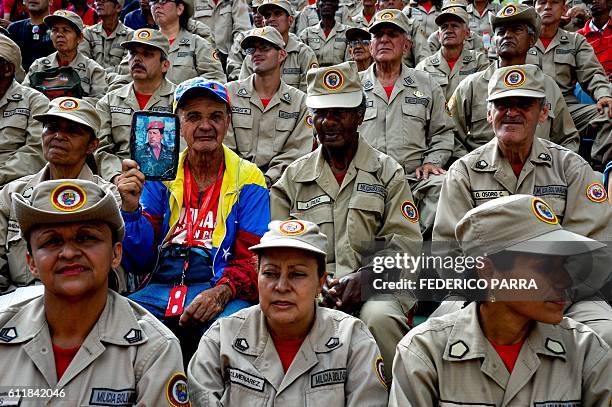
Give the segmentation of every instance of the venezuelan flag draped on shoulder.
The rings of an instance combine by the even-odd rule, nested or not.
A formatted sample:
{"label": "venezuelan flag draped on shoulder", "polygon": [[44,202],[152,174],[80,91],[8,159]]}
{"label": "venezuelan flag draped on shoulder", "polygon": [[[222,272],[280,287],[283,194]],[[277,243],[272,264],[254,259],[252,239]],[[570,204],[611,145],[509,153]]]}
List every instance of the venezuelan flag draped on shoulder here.
{"label": "venezuelan flag draped on shoulder", "polygon": [[[257,166],[239,157],[227,147],[223,146],[225,168],[222,180],[217,215],[217,221],[212,236],[212,249],[214,276],[212,281],[213,285],[229,281],[235,297],[254,300],[257,296],[256,275],[256,263],[248,247],[259,243],[260,238],[267,230],[267,226],[270,220],[269,193],[265,186],[264,176]],[[187,152],[183,151],[179,158],[179,165],[176,178],[172,181],[146,181],[140,200],[141,207],[136,212],[122,212],[126,227],[126,236],[123,242],[124,246],[123,264],[127,271],[137,274],[149,273],[155,266],[158,252],[167,244],[172,231],[178,222],[183,204],[185,169]]]}

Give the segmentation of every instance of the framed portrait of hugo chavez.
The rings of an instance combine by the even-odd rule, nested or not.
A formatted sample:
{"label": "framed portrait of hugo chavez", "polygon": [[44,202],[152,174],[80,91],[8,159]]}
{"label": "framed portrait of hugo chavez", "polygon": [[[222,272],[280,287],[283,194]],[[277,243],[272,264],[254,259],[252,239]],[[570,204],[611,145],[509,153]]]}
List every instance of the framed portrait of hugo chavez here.
{"label": "framed portrait of hugo chavez", "polygon": [[164,181],[174,179],[177,171],[180,142],[179,120],[177,116],[170,113],[146,111],[139,111],[134,113],[131,126],[130,147],[131,156],[138,164],[146,179]]}

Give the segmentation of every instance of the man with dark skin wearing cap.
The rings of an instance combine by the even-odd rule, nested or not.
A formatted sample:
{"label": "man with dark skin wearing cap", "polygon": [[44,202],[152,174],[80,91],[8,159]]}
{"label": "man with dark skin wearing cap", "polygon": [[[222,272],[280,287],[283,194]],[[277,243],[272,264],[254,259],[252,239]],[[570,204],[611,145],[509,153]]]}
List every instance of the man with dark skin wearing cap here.
{"label": "man with dark skin wearing cap", "polygon": [[122,47],[128,50],[128,60],[131,82],[106,94],[97,104],[97,108],[100,113],[102,124],[100,130],[100,146],[96,153],[101,176],[109,181],[114,179],[121,171],[121,160],[129,158],[130,150],[130,136],[132,115],[134,111],[145,110],[160,112],[171,112],[175,85],[164,77],[170,67],[170,63],[167,58],[169,47],[168,41],[159,31],[145,28],[135,31],[130,40],[122,43]]}
{"label": "man with dark skin wearing cap", "polygon": [[25,175],[31,174],[41,169],[44,164],[41,147],[41,139],[42,127],[40,123],[32,119],[32,115],[46,113],[49,101],[43,94],[33,89],[20,85],[15,78],[16,72],[24,73],[21,64],[21,54],[18,46],[9,38],[0,34],[0,112],[2,119],[0,123],[0,152],[0,186]]}

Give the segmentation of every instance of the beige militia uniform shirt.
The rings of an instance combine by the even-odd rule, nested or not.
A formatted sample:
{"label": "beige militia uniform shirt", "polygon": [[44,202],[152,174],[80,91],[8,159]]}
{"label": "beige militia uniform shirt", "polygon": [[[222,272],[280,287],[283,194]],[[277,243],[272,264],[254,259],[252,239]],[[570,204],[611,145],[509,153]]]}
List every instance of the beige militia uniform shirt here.
{"label": "beige militia uniform shirt", "polygon": [[50,101],[41,93],[31,88],[21,85],[14,79],[12,83],[0,99],[0,186],[25,175],[33,173],[43,167],[44,163],[42,152],[42,123],[31,118],[35,115],[47,113]]}
{"label": "beige militia uniform shirt", "polygon": [[[478,33],[470,32],[470,34],[464,41],[464,49],[473,50],[486,54],[488,54],[484,46],[482,37]],[[441,44],[438,37],[438,32],[436,31],[427,38],[427,42],[430,50],[433,53],[441,49]]]}
{"label": "beige militia uniform shirt", "polygon": [[[316,8],[316,4],[308,5],[295,16],[295,21],[293,27],[293,32],[298,35],[300,35],[302,31],[309,27],[312,27],[320,23],[320,19]],[[348,6],[340,4],[335,16],[336,24],[349,24],[351,18]]]}
{"label": "beige militia uniform shirt", "polygon": [[93,26],[88,27],[83,31],[84,39],[79,45],[78,50],[81,53],[95,61],[105,69],[107,73],[116,73],[121,62],[127,55],[127,50],[120,46],[122,42],[130,40],[134,31],[127,27],[119,20],[118,25],[112,33],[108,35],[102,26],[102,21]]}
{"label": "beige militia uniform shirt", "polygon": [[416,209],[410,188],[405,179],[403,170],[392,158],[374,149],[360,135],[358,149],[340,186],[323,156],[321,147],[291,164],[270,191],[271,220],[283,220],[288,218],[306,220],[316,223],[328,238],[327,259],[327,272],[338,277],[343,277],[366,265],[363,256],[370,250],[372,241],[384,242],[387,249],[402,253],[420,253],[421,237]]}
{"label": "beige militia uniform shirt", "polygon": [[223,83],[226,83],[226,77],[221,64],[216,50],[212,48],[211,43],[198,35],[181,28],[178,36],[170,47],[168,58],[172,65],[166,75],[166,79],[177,85],[188,79],[200,76]]}
{"label": "beige militia uniform shirt", "polygon": [[[107,92],[107,85],[106,70],[95,61],[89,58],[81,52],[77,52],[76,58],[67,65],[74,69],[78,74],[81,79],[81,85],[83,92],[84,100],[95,106],[96,102]],[[34,61],[30,68],[28,73],[22,84],[25,86],[30,86],[30,75],[35,72],[58,67],[57,52],[48,56],[40,58]]]}
{"label": "beige militia uniform shirt", "polygon": [[[493,126],[487,122],[487,106],[488,84],[497,67],[496,61],[485,70],[471,75],[459,83],[448,103],[448,107],[455,124],[455,135],[470,152],[494,138]],[[549,108],[548,118],[545,123],[538,124],[535,135],[539,138],[548,139],[573,151],[578,151],[579,136],[567,106],[559,88],[553,79],[545,74],[545,84],[546,102]]]}
{"label": "beige militia uniform shirt", "polygon": [[566,317],[557,325],[536,322],[522,346],[512,373],[509,373],[500,357],[482,331],[479,321],[476,303],[472,303],[465,308],[439,318],[433,318],[411,330],[399,343],[393,367],[393,379],[389,407],[432,406],[449,407],[476,406],[523,407],[527,406],[556,407],[609,407],[612,396],[612,352],[605,342],[588,327]]}
{"label": "beige militia uniform shirt", "polygon": [[451,70],[449,64],[442,54],[442,50],[438,51],[433,55],[420,62],[415,69],[429,73],[441,87],[446,100],[450,99],[455,89],[461,81],[471,74],[486,69],[489,65],[488,58],[483,53],[470,50],[464,46],[461,54]]}
{"label": "beige militia uniform shirt", "polygon": [[21,387],[64,390],[66,396],[43,400],[34,398],[21,400],[20,406],[116,406],[123,405],[154,406],[169,405],[168,398],[186,388],[178,379],[185,381],[180,344],[170,330],[139,305],[109,290],[105,308],[62,377],[58,381],[49,327],[45,317],[43,295],[0,312],[0,350],[5,368],[0,373],[0,385],[5,392],[9,388]]}
{"label": "beige militia uniform shirt", "polygon": [[336,22],[334,26],[327,37],[325,35],[320,23],[314,26],[307,28],[301,32],[299,36],[301,41],[312,49],[316,56],[319,66],[327,66],[336,65],[348,60],[348,55],[346,39],[346,31],[351,27]]}
{"label": "beige militia uniform shirt", "polygon": [[270,407],[275,406],[382,407],[387,405],[387,391],[384,385],[381,359],[374,339],[363,322],[343,312],[317,306],[314,324],[301,346],[292,363],[285,373],[273,341],[267,328],[266,319],[258,304],[225,318],[217,320],[201,339],[198,350],[189,364],[188,373],[192,404],[196,406],[235,406]]}
{"label": "beige militia uniform shirt", "polygon": [[422,5],[408,5],[403,9],[403,13],[410,18],[412,23],[417,26],[421,28],[424,32],[426,38],[432,33],[438,30],[438,26],[435,22],[436,17],[441,13],[437,6],[433,5],[428,13]]}
{"label": "beige militia uniform shirt", "polygon": [[388,154],[400,163],[409,177],[414,175],[416,168],[427,162],[441,167],[449,160],[454,144],[451,119],[446,111],[444,94],[434,78],[428,74],[403,66],[389,98],[375,75],[375,63],[360,75],[367,100],[365,118],[358,130],[367,142],[380,151]]}
{"label": "beige militia uniform shirt", "polygon": [[252,28],[249,16],[249,9],[247,3],[243,0],[221,0],[217,3],[213,0],[194,0],[194,19],[202,22],[211,28],[217,49],[224,54],[228,54],[235,36],[239,33],[246,32]]}
{"label": "beige militia uniform shirt", "polygon": [[280,86],[265,108],[254,86],[254,74],[246,79],[226,84],[231,103],[232,115],[232,124],[228,129],[223,143],[241,157],[256,164],[271,184],[278,180],[287,166],[297,159],[309,153],[312,149],[312,129],[307,124],[307,109],[305,101],[306,96],[303,92],[288,85],[281,81]]}
{"label": "beige militia uniform shirt", "polygon": [[[22,177],[7,184],[0,192],[0,293],[7,291],[17,287],[30,285],[35,279],[28,267],[26,261],[27,247],[12,207],[12,193],[18,193],[29,199],[34,187],[43,182],[51,179],[49,163],[44,168],[35,174]],[[105,190],[113,193],[119,205],[121,204],[121,198],[115,185],[108,183],[98,176],[93,174],[88,165],[85,163],[77,179],[92,181]]]}
{"label": "beige militia uniform shirt", "polygon": [[473,4],[469,4],[466,9],[469,16],[469,23],[468,25],[471,31],[478,33],[481,37],[484,32],[488,32],[492,39],[494,34],[490,21],[490,17],[491,15],[495,16],[500,8],[499,4],[495,4],[489,1],[482,15],[480,13],[474,6]]}
{"label": "beige militia uniform shirt", "polygon": [[[288,85],[305,92],[307,88],[306,74],[309,69],[318,67],[318,62],[316,54],[309,46],[302,42],[295,34],[289,33],[289,37],[285,49],[287,52],[287,57],[281,65],[281,79]],[[245,57],[240,73],[240,80],[245,79],[253,73],[253,69],[250,55]]]}
{"label": "beige militia uniform shirt", "polygon": [[531,153],[517,180],[507,159],[502,157],[495,138],[486,144],[453,163],[447,173],[443,184],[433,231],[433,240],[444,242],[455,242],[455,225],[469,210],[495,198],[517,194],[527,194],[542,197],[558,217],[563,228],[578,234],[603,241],[612,240],[612,207],[607,201],[595,202],[588,192],[592,184],[602,183],[601,174],[594,172],[586,161],[578,155],[565,148],[546,140],[534,137]]}
{"label": "beige militia uniform shirt", "polygon": [[101,121],[101,126],[99,134],[100,143],[95,155],[100,171],[100,175],[105,179],[110,181],[115,175],[121,174],[121,161],[130,157],[130,137],[132,116],[135,111],[144,110],[156,112],[165,112],[172,113],[175,85],[166,79],[163,79],[160,85],[148,101],[144,109],[140,109],[132,83],[127,84],[116,90],[106,94],[98,103],[96,107],[100,115]]}

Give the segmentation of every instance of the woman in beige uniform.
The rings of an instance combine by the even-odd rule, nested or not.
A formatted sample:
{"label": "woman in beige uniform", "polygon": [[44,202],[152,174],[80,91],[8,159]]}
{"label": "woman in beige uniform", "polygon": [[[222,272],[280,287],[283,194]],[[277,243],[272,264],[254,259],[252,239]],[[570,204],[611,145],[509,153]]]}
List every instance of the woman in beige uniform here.
{"label": "woman in beige uniform", "polygon": [[3,367],[0,372],[3,405],[35,406],[48,405],[92,406],[188,406],[189,399],[179,343],[172,333],[144,309],[107,288],[110,269],[117,267],[121,260],[124,225],[115,197],[91,181],[72,179],[46,181],[36,185],[28,199],[19,194],[14,194],[14,207],[17,220],[28,247],[27,261],[31,272],[43,282],[45,291],[43,295],[0,311],[0,353]]}
{"label": "woman in beige uniform", "polygon": [[315,301],[326,278],[325,266],[327,239],[315,224],[305,220],[271,221],[268,231],[251,250],[259,255],[258,283],[260,304],[219,320],[202,337],[198,350],[190,362],[188,373],[193,406],[213,405],[238,406],[322,406],[326,407],[343,406],[387,406],[387,396],[381,358],[374,339],[363,322],[340,311],[319,307]]}
{"label": "woman in beige uniform", "polygon": [[[530,195],[513,195],[492,200],[469,211],[456,225],[456,235],[465,255],[477,259],[479,281],[487,282],[485,301],[473,302],[463,309],[439,318],[433,318],[413,329],[399,342],[393,366],[393,380],[389,406],[462,406],[609,407],[612,399],[612,350],[590,327],[563,316],[567,289],[573,285],[571,277],[576,275],[569,265],[581,257],[606,245],[562,229],[555,214],[546,202]],[[495,281],[511,283],[512,279],[517,283],[524,278],[524,289],[506,289],[500,284],[492,288]],[[580,263],[580,275],[587,271],[584,263]]]}

